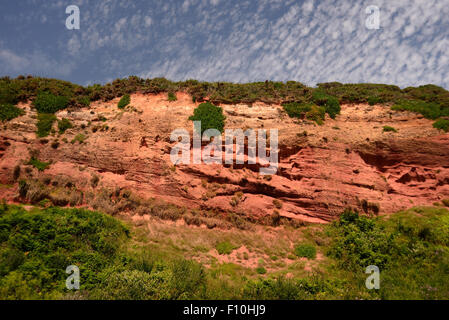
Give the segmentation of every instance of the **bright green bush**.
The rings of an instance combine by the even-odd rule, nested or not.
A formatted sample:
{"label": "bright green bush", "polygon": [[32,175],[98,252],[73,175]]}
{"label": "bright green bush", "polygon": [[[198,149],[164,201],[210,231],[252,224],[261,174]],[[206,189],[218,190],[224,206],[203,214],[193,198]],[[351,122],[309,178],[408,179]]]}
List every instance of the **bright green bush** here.
{"label": "bright green bush", "polygon": [[37,129],[37,133],[38,137],[44,137],[48,136],[52,128],[53,124],[57,119],[55,115],[53,114],[43,113],[39,113],[38,116]]}
{"label": "bright green bush", "polygon": [[63,133],[68,129],[73,128],[73,125],[70,120],[69,120],[65,118],[60,119],[62,120],[58,120],[58,125],[59,133]]}
{"label": "bright green bush", "polygon": [[209,102],[200,104],[194,111],[194,114],[188,118],[192,121],[201,121],[201,135],[208,129],[215,129],[221,132],[225,131],[224,130],[224,124],[225,118],[222,108],[214,105]]}
{"label": "bright green bush", "polygon": [[315,259],[316,257],[316,249],[314,246],[307,244],[297,244],[294,249],[294,253],[299,257],[305,257],[309,259]]}
{"label": "bright green bush", "polygon": [[120,100],[118,103],[118,107],[119,109],[123,109],[128,105],[129,105],[131,101],[130,96],[129,94],[125,94]]}
{"label": "bright green bush", "polygon": [[445,132],[449,132],[449,121],[448,119],[444,119],[440,118],[441,119],[437,119],[433,124],[433,127],[439,129],[439,130],[443,130]]}
{"label": "bright green bush", "polygon": [[8,121],[20,116],[24,114],[23,110],[11,104],[0,104],[0,121]]}
{"label": "bright green bush", "polygon": [[37,96],[33,103],[34,106],[39,113],[54,113],[60,110],[64,109],[68,106],[69,100],[66,96],[57,96],[47,92],[40,92]]}

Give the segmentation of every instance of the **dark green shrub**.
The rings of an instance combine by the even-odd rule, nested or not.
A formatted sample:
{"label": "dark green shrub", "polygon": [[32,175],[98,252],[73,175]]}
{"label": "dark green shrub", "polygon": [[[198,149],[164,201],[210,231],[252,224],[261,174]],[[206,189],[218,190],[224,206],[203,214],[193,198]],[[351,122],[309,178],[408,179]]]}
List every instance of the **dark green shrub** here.
{"label": "dark green shrub", "polygon": [[118,103],[118,107],[119,109],[123,109],[128,105],[129,105],[131,101],[130,96],[129,94],[125,94],[120,100]]}
{"label": "dark green shrub", "polygon": [[316,255],[316,249],[314,246],[307,244],[297,244],[294,249],[294,253],[299,257],[305,257],[309,259],[315,259]]}
{"label": "dark green shrub", "polygon": [[439,129],[439,130],[443,130],[445,132],[449,132],[449,121],[448,119],[444,119],[440,118],[441,119],[437,119],[433,124],[433,127]]}
{"label": "dark green shrub", "polygon": [[260,266],[256,268],[256,272],[259,274],[266,274],[267,272],[267,270],[262,266]]}
{"label": "dark green shrub", "polygon": [[34,106],[39,113],[54,113],[58,111],[66,108],[69,102],[68,98],[64,96],[59,96],[46,92],[40,92],[37,96],[33,103]]}
{"label": "dark green shrub", "polygon": [[397,132],[397,131],[394,127],[388,126],[383,126],[383,132]]}
{"label": "dark green shrub", "polygon": [[0,121],[8,121],[20,116],[24,114],[23,110],[11,104],[0,104]]}
{"label": "dark green shrub", "polygon": [[314,103],[320,106],[324,107],[326,113],[328,113],[331,118],[335,119],[336,115],[340,113],[341,109],[338,99],[332,96],[328,95],[322,91],[320,90],[314,90],[312,98]]}
{"label": "dark green shrub", "polygon": [[177,101],[177,97],[175,93],[171,92],[169,92],[168,95],[168,101],[173,102],[173,101]]}
{"label": "dark green shrub", "polygon": [[224,124],[225,118],[222,108],[214,105],[209,102],[200,104],[194,111],[194,114],[188,120],[195,121],[201,121],[201,135],[208,129],[215,129],[221,132],[225,131],[224,130]]}
{"label": "dark green shrub", "polygon": [[306,113],[310,111],[311,110],[313,105],[312,103],[302,102],[290,102],[292,103],[287,103],[282,105],[283,108],[289,116],[289,117],[300,118],[304,118]]}
{"label": "dark green shrub", "polygon": [[38,137],[44,137],[48,136],[52,128],[53,124],[57,119],[55,115],[54,114],[44,113],[39,113],[38,116],[37,129],[37,133]]}
{"label": "dark green shrub", "polygon": [[70,120],[66,119],[67,118],[62,118],[62,120],[58,120],[58,125],[59,133],[63,133],[68,129],[73,128],[73,125]]}
{"label": "dark green shrub", "polygon": [[392,110],[406,111],[410,111],[422,114],[425,118],[432,119],[436,119],[444,115],[448,115],[448,109],[442,110],[439,104],[434,102],[428,102],[417,100],[401,100],[391,107]]}

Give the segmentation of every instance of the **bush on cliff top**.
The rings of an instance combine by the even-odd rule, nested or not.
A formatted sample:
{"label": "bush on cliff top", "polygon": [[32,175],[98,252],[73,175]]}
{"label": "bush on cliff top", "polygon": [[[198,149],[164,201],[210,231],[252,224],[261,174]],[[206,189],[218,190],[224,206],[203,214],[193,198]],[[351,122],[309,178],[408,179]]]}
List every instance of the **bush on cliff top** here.
{"label": "bush on cliff top", "polygon": [[215,129],[221,132],[225,131],[224,130],[224,126],[225,116],[223,115],[223,111],[221,107],[218,107],[208,102],[200,104],[194,111],[194,114],[188,118],[192,121],[201,121],[201,135],[205,131],[209,129]]}

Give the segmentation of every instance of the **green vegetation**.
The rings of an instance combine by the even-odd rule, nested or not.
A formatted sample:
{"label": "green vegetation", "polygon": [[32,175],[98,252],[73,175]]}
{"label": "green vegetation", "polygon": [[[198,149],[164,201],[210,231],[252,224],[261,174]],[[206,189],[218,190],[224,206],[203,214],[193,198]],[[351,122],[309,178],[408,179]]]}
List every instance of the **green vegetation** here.
{"label": "green vegetation", "polygon": [[324,123],[323,122],[325,117],[325,112],[326,112],[324,107],[320,107],[311,103],[305,102],[307,103],[301,102],[302,103],[294,102],[289,103],[282,105],[284,109],[290,117],[293,117],[302,119],[306,118],[315,122],[320,125]]}
{"label": "green vegetation", "polygon": [[446,207],[449,207],[449,199],[443,199],[442,202]]}
{"label": "green vegetation", "polygon": [[[320,269],[313,273],[287,278],[282,274],[271,273],[265,264],[278,264],[277,258],[270,262],[259,261],[257,269],[247,269],[232,263],[214,263],[206,269],[196,262],[182,258],[179,254],[187,249],[176,247],[171,234],[161,230],[167,236],[164,241],[155,245],[141,242],[148,236],[140,233],[143,229],[130,229],[116,219],[97,212],[80,209],[62,209],[55,207],[43,209],[34,208],[28,211],[20,207],[1,204],[0,212],[0,299],[59,299],[76,297],[65,288],[66,267],[70,265],[79,266],[81,276],[81,290],[75,294],[77,298],[86,299],[318,299],[449,299],[449,211],[440,207],[426,208],[417,208],[391,215],[388,219],[380,218],[369,218],[347,210],[339,220],[328,226],[313,227],[299,230],[309,230],[311,239],[319,240],[318,250],[326,254],[326,259],[313,262],[322,264]],[[365,286],[366,275],[364,271],[368,265],[377,265],[381,271],[381,286],[379,290],[367,290]],[[299,256],[311,256],[313,246],[301,241],[294,251],[307,252]],[[171,246],[171,253],[158,249],[163,245]],[[233,246],[228,242],[225,246],[228,253]],[[292,262],[289,270],[295,266],[298,262]],[[198,235],[204,235],[205,231],[198,230]],[[159,232],[155,224],[152,232]],[[165,226],[177,230],[174,226]],[[201,252],[207,252],[206,246]],[[178,237],[184,238],[176,231]]]}
{"label": "green vegetation", "polygon": [[73,124],[68,119],[64,118],[61,119],[63,120],[58,120],[58,125],[59,133],[63,133],[68,129],[73,128]]}
{"label": "green vegetation", "polygon": [[40,92],[37,96],[33,103],[34,106],[39,113],[54,113],[58,111],[66,108],[69,102],[69,98],[62,96],[57,96],[47,92]]}
{"label": "green vegetation", "polygon": [[228,241],[222,241],[224,242],[217,243],[216,247],[215,247],[219,254],[223,255],[224,254],[230,254],[234,249],[238,248]]}
{"label": "green vegetation", "polygon": [[218,107],[208,102],[200,104],[194,111],[194,114],[188,120],[195,121],[201,121],[201,135],[205,131],[209,129],[215,129],[221,132],[225,131],[224,130],[224,126],[225,116],[223,115],[223,111],[221,107]]}
{"label": "green vegetation", "polygon": [[336,115],[340,113],[341,109],[340,104],[337,98],[334,97],[329,95],[318,89],[313,92],[313,97],[312,95],[313,102],[320,106],[324,107],[326,113],[333,119],[335,119]]}
{"label": "green vegetation", "polygon": [[173,102],[173,101],[177,101],[177,97],[175,93],[173,92],[168,92],[168,101]]}
{"label": "green vegetation", "polygon": [[77,142],[80,144],[84,143],[84,141],[88,138],[85,135],[80,133],[81,134],[77,134],[72,140],[71,142],[73,145],[76,141]]}
{"label": "green vegetation", "polygon": [[42,162],[37,159],[38,158],[32,157],[31,158],[27,164],[31,165],[38,169],[39,171],[43,171],[49,167],[51,163],[49,162]]}
{"label": "green vegetation", "polygon": [[316,257],[316,249],[314,246],[307,244],[297,244],[294,249],[294,253],[299,257],[305,257],[309,259],[315,259]]}
{"label": "green vegetation", "polygon": [[0,121],[9,121],[24,114],[23,110],[11,104],[0,104]]}
{"label": "green vegetation", "polygon": [[118,103],[118,107],[119,109],[123,109],[128,105],[129,105],[131,101],[130,96],[129,94],[125,94],[119,101]]}
{"label": "green vegetation", "polygon": [[383,132],[397,132],[397,131],[394,127],[388,126],[383,126]]}
{"label": "green vegetation", "polygon": [[443,130],[445,132],[449,132],[449,120],[447,119],[441,119],[443,118],[436,120],[433,125],[433,127],[439,129],[439,130]]}
{"label": "green vegetation", "polygon": [[44,113],[39,113],[38,115],[37,130],[37,136],[40,137],[47,137],[52,129],[53,124],[57,119],[55,115],[54,114]]}

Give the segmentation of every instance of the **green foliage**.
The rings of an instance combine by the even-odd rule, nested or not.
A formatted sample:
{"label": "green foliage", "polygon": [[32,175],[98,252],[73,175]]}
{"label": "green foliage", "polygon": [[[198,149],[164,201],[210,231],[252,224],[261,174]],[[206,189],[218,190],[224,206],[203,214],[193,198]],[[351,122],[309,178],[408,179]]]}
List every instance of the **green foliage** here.
{"label": "green foliage", "polygon": [[47,92],[40,92],[37,96],[33,103],[36,109],[40,113],[54,113],[58,111],[66,108],[69,102],[68,98],[64,96],[57,96]]}
{"label": "green foliage", "polygon": [[168,101],[173,102],[173,101],[177,101],[177,97],[175,93],[173,92],[168,92]]}
{"label": "green foliage", "polygon": [[48,136],[52,128],[53,124],[57,119],[55,115],[54,114],[44,113],[39,113],[38,115],[37,130],[37,136],[40,137],[44,137]]}
{"label": "green foliage", "polygon": [[299,257],[305,257],[309,259],[315,259],[316,257],[316,249],[314,246],[307,244],[297,244],[294,249],[294,253]]}
{"label": "green foliage", "polygon": [[20,116],[24,114],[23,110],[11,104],[0,104],[0,121],[8,121]]}
{"label": "green foliage", "polygon": [[228,241],[225,241],[217,243],[215,247],[219,254],[223,255],[224,254],[230,254],[234,249],[238,248]]}
{"label": "green foliage", "polygon": [[119,109],[123,109],[128,105],[129,105],[131,101],[130,96],[129,94],[125,94],[120,100],[118,103],[118,107]]}
{"label": "green foliage", "polygon": [[223,111],[221,107],[216,106],[208,102],[200,104],[194,111],[194,114],[188,120],[195,121],[201,121],[201,135],[205,131],[209,129],[215,129],[221,132],[225,131],[224,130],[224,126],[225,116],[223,115]]}
{"label": "green foliage", "polygon": [[443,130],[445,132],[449,132],[449,121],[448,119],[444,119],[440,118],[441,119],[437,119],[433,124],[433,127],[439,129],[439,130]]}
{"label": "green foliage", "polygon": [[321,90],[318,89],[313,92],[313,94],[312,98],[314,103],[320,106],[324,107],[326,113],[328,113],[331,118],[335,119],[336,115],[340,113],[341,109],[338,99],[325,93]]}
{"label": "green foliage", "polygon": [[425,117],[429,119],[436,119],[442,116],[449,115],[449,109],[441,109],[439,104],[435,102],[427,102],[419,100],[401,100],[391,107],[392,110],[406,111],[410,111],[420,113]]}
{"label": "green foliage", "polygon": [[446,207],[449,207],[449,199],[443,199],[442,202]]}
{"label": "green foliage", "polygon": [[267,272],[267,270],[262,266],[260,266],[256,268],[256,272],[259,274],[266,274]]}
{"label": "green foliage", "polygon": [[397,131],[394,127],[388,126],[383,126],[383,132],[397,132]]}
{"label": "green foliage", "polygon": [[59,133],[63,133],[68,129],[73,128],[73,125],[70,120],[66,119],[67,118],[62,118],[62,120],[58,120],[58,125]]}
{"label": "green foliage", "polygon": [[161,259],[142,250],[130,250],[128,246],[129,236],[129,229],[116,219],[100,213],[81,209],[65,209],[55,208],[39,209],[35,208],[29,211],[17,206],[5,206],[0,209],[0,299],[60,299],[69,293],[64,285],[67,277],[66,266],[75,265],[80,268],[81,280],[81,295],[93,299],[191,299],[200,297],[204,291],[206,280],[204,268],[196,262],[180,259],[170,261]]}
{"label": "green foliage", "polygon": [[284,109],[290,117],[301,118],[301,119],[306,118],[315,122],[320,125],[324,123],[323,122],[325,117],[326,109],[323,107],[318,106],[312,103],[304,102],[293,102],[282,105]]}
{"label": "green foliage", "polygon": [[27,164],[32,165],[40,171],[43,171],[49,167],[51,163],[49,162],[42,162],[37,159],[33,157],[32,157]]}

